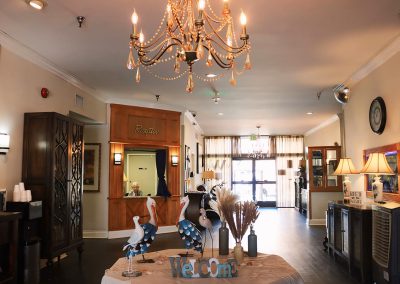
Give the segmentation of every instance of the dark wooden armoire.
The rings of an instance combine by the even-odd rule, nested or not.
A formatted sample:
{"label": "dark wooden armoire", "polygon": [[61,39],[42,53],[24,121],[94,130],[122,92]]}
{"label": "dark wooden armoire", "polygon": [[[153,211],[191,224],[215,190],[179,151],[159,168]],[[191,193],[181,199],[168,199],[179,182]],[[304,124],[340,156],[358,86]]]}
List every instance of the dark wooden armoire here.
{"label": "dark wooden armoire", "polygon": [[52,112],[44,112],[40,113],[25,113],[24,122],[23,157],[22,179],[26,188],[32,191],[33,200],[43,200],[43,217],[41,221],[41,258],[48,258],[48,265],[52,264],[52,259],[70,250],[77,248],[80,257],[83,248],[82,227],[82,215],[83,135],[83,125],[67,116]]}

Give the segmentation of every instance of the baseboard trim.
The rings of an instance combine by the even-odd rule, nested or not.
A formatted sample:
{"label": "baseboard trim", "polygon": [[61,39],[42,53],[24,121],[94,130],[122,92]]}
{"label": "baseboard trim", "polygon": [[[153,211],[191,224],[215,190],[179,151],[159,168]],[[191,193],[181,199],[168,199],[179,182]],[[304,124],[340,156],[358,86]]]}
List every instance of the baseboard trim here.
{"label": "baseboard trim", "polygon": [[312,226],[325,226],[326,224],[326,220],[324,219],[307,219],[307,225]]}
{"label": "baseboard trim", "polygon": [[[109,231],[108,233],[108,237],[109,239],[122,238],[130,237],[132,233],[132,230],[120,230],[118,231]],[[162,226],[158,228],[157,234],[162,234],[176,232],[177,230],[176,226]]]}
{"label": "baseboard trim", "polygon": [[83,233],[83,238],[108,238],[108,231],[89,230],[84,230]]}

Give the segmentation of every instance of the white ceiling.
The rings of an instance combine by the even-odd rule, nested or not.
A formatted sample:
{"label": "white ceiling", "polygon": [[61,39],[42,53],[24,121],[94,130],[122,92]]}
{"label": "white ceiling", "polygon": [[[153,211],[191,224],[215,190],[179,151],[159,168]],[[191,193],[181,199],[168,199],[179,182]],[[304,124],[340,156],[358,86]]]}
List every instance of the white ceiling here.
{"label": "white ceiling", "polygon": [[[242,7],[248,17],[248,29],[251,39],[252,49],[251,56],[253,69],[238,78],[238,85],[234,87],[228,84],[229,75],[215,83],[215,87],[220,91],[222,99],[218,106],[211,101],[212,93],[208,85],[197,80],[193,94],[185,94],[186,77],[172,82],[159,80],[142,70],[142,80],[139,85],[134,82],[134,74],[126,69],[129,34],[131,30],[130,17],[134,6],[139,14],[139,20],[147,39],[158,24],[167,0],[121,0],[117,1],[81,0],[48,0],[48,6],[42,11],[36,11],[29,7],[24,0],[1,0],[0,5],[0,29],[11,37],[38,53],[94,90],[97,95],[109,102],[152,102],[154,107],[167,105],[198,112],[196,118],[206,135],[244,135],[256,132],[256,125],[261,125],[261,134],[302,134],[331,117],[340,110],[340,106],[334,99],[330,88],[347,80],[400,34],[400,1],[396,0],[267,0],[231,0],[231,11],[238,16]],[[82,28],[78,28],[76,18],[79,14],[87,18]],[[205,69],[195,63],[194,70],[201,74]],[[319,101],[316,95],[318,91],[327,88]],[[160,94],[160,101],[156,103],[154,94]],[[306,115],[310,110],[314,115]],[[225,115],[219,116],[219,111]]]}

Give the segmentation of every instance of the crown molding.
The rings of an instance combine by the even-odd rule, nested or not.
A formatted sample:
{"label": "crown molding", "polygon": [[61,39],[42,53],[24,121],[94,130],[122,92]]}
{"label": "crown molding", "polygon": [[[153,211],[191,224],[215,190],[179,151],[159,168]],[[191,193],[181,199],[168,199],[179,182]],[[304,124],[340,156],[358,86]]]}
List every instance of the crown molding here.
{"label": "crown molding", "polygon": [[304,133],[304,137],[306,137],[316,132],[321,129],[326,127],[331,124],[339,120],[339,118],[337,114],[334,115],[325,121],[313,128]]}
{"label": "crown molding", "polygon": [[104,98],[93,88],[85,84],[81,81],[74,75],[58,66],[54,63],[48,59],[44,57],[29,47],[20,42],[8,34],[4,31],[0,29],[0,46],[5,48],[11,52],[40,67],[46,70],[64,80],[74,86],[80,89],[97,99],[101,101],[105,102]]}
{"label": "crown molding", "polygon": [[357,71],[353,73],[347,81],[348,85],[353,85],[357,83],[363,79],[386,62],[393,56],[400,51],[400,35],[399,35],[394,39],[379,52],[375,56],[364,65],[360,67]]}

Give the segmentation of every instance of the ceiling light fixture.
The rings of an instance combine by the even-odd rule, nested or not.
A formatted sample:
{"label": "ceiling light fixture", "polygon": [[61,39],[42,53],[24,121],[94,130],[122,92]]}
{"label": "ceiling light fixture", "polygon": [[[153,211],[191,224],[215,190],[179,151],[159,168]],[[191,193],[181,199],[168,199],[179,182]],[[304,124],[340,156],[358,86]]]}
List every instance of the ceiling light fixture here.
{"label": "ceiling light fixture", "polygon": [[211,73],[205,75],[207,76],[205,77],[210,78],[214,78],[218,75]]}
{"label": "ceiling light fixture", "polygon": [[42,0],[31,0],[28,2],[30,6],[38,10],[42,10],[45,5],[44,1]]}
{"label": "ceiling light fixture", "polygon": [[312,113],[314,112],[308,112],[305,114],[310,115],[314,114]]}
{"label": "ceiling light fixture", "polygon": [[219,116],[223,116],[223,114],[224,113],[221,112],[217,113]]}
{"label": "ceiling light fixture", "polygon": [[263,139],[261,138],[260,131],[260,125],[257,125],[258,132],[257,134],[253,134],[250,136],[250,140],[252,144],[253,151],[249,154],[249,158],[256,159],[263,159],[264,157],[263,149],[265,148]]}
{"label": "ceiling light fixture", "polygon": [[[140,82],[140,73],[139,69],[141,65],[157,78],[165,80],[175,80],[188,73],[186,92],[192,93],[194,86],[193,75],[204,81],[208,79],[195,74],[192,69],[194,63],[203,59],[206,66],[211,67],[214,62],[221,68],[231,70],[230,83],[236,85],[235,74],[240,74],[243,70],[236,70],[235,60],[243,54],[247,54],[243,69],[247,70],[251,69],[249,37],[246,30],[247,18],[242,10],[240,17],[241,28],[240,43],[235,34],[233,20],[227,0],[223,0],[222,17],[216,14],[208,1],[204,0],[168,0],[162,20],[155,34],[146,42],[142,31],[138,32],[138,25],[139,17],[135,10],[131,17],[133,28],[130,38],[127,68],[131,70],[136,68],[136,81]],[[163,77],[147,67],[170,61],[174,61],[173,68],[177,75],[170,77]],[[181,71],[180,65],[182,61],[187,63],[189,69]],[[137,51],[138,62],[134,61],[133,48]],[[173,51],[173,55],[166,55]]]}

